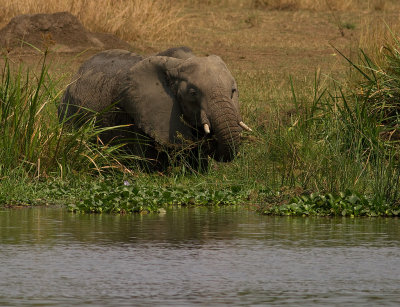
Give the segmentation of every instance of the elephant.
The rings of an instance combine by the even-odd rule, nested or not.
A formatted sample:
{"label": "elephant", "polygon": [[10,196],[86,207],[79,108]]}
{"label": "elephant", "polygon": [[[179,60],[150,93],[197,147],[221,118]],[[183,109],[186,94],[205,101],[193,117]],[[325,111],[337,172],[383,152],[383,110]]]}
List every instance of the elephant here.
{"label": "elephant", "polygon": [[215,55],[202,57],[194,55],[189,47],[175,47],[151,56],[146,57],[124,50],[116,49],[103,51],[93,56],[81,65],[72,83],[66,88],[58,108],[59,121],[71,122],[78,127],[91,112],[97,112],[96,122],[101,127],[119,127],[114,129],[105,129],[100,137],[103,142],[125,142],[130,152],[152,162],[152,169],[164,169],[168,164],[168,151],[181,150],[193,158],[189,164],[193,167],[207,168],[208,155],[219,161],[230,162],[237,154],[241,139],[242,129],[251,130],[241,119],[237,83],[221,58]]}

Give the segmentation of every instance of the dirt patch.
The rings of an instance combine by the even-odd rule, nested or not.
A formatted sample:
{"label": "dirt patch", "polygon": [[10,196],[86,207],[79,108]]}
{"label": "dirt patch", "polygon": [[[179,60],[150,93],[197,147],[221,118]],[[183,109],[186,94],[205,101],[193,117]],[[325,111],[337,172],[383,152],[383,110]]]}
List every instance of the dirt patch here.
{"label": "dirt patch", "polygon": [[53,51],[64,53],[74,53],[86,50],[99,50],[115,48],[127,49],[131,49],[130,45],[111,34],[99,33],[94,33],[87,31],[78,19],[73,15],[67,12],[60,12],[52,14],[21,15],[13,18],[5,27],[0,30],[0,49],[6,49],[8,53],[29,53],[35,50],[32,45],[41,50],[49,49]]}

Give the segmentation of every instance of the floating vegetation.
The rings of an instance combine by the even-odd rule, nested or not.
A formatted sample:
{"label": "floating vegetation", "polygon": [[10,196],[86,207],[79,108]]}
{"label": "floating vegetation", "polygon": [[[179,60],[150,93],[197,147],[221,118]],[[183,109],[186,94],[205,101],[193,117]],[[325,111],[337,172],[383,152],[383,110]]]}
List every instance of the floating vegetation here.
{"label": "floating vegetation", "polygon": [[166,186],[151,185],[140,183],[129,184],[126,180],[123,184],[119,184],[109,181],[106,181],[92,185],[89,193],[75,204],[69,204],[68,209],[73,212],[90,213],[116,213],[153,212],[158,212],[160,208],[170,205],[180,205],[184,206],[191,205],[211,205],[215,206],[222,205],[235,205],[243,203],[247,193],[239,186],[232,186],[221,189],[213,187]]}
{"label": "floating vegetation", "polygon": [[315,216],[343,216],[352,217],[367,216],[371,217],[378,216],[400,216],[400,204],[393,205],[378,199],[370,199],[357,193],[347,190],[338,194],[340,195],[313,193],[309,195],[295,196],[286,204],[282,205],[272,205],[261,210],[261,213],[268,215]]}

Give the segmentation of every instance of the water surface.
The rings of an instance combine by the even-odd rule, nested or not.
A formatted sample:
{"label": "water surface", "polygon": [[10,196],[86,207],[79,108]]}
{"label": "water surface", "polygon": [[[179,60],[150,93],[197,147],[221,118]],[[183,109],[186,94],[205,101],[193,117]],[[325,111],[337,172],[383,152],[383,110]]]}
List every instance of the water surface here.
{"label": "water surface", "polygon": [[400,305],[400,221],[396,219],[365,218],[353,219],[269,217],[258,215],[246,209],[225,207],[215,208],[170,209],[164,214],[132,215],[123,216],[109,215],[86,215],[74,214],[58,208],[40,208],[0,211],[0,306],[38,305],[43,306],[94,305],[98,306],[135,305],[296,305]]}

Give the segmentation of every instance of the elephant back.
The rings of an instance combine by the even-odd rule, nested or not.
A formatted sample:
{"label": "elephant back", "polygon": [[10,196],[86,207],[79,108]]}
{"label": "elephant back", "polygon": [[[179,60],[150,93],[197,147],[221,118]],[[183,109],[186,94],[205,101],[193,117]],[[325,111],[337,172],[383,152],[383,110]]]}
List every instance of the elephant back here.
{"label": "elephant back", "polygon": [[[60,120],[70,119],[77,127],[85,118],[89,110],[96,112],[101,112],[117,102],[119,95],[119,88],[121,76],[131,67],[142,60],[143,57],[125,50],[114,49],[101,52],[93,56],[81,65],[71,84],[67,88],[58,109],[58,113]],[[107,111],[102,118],[104,125],[114,125],[113,115],[115,115]],[[79,112],[83,116],[76,116]]]}
{"label": "elephant back", "polygon": [[155,55],[160,56],[164,56],[171,57],[184,60],[195,56],[190,48],[185,46],[181,46],[183,47],[178,47],[170,48]]}
{"label": "elephant back", "polygon": [[112,49],[101,52],[93,56],[88,60],[82,64],[78,71],[78,75],[81,75],[90,70],[94,73],[100,72],[106,75],[113,75],[132,66],[141,61],[143,57],[139,55],[125,50],[117,49]]}

